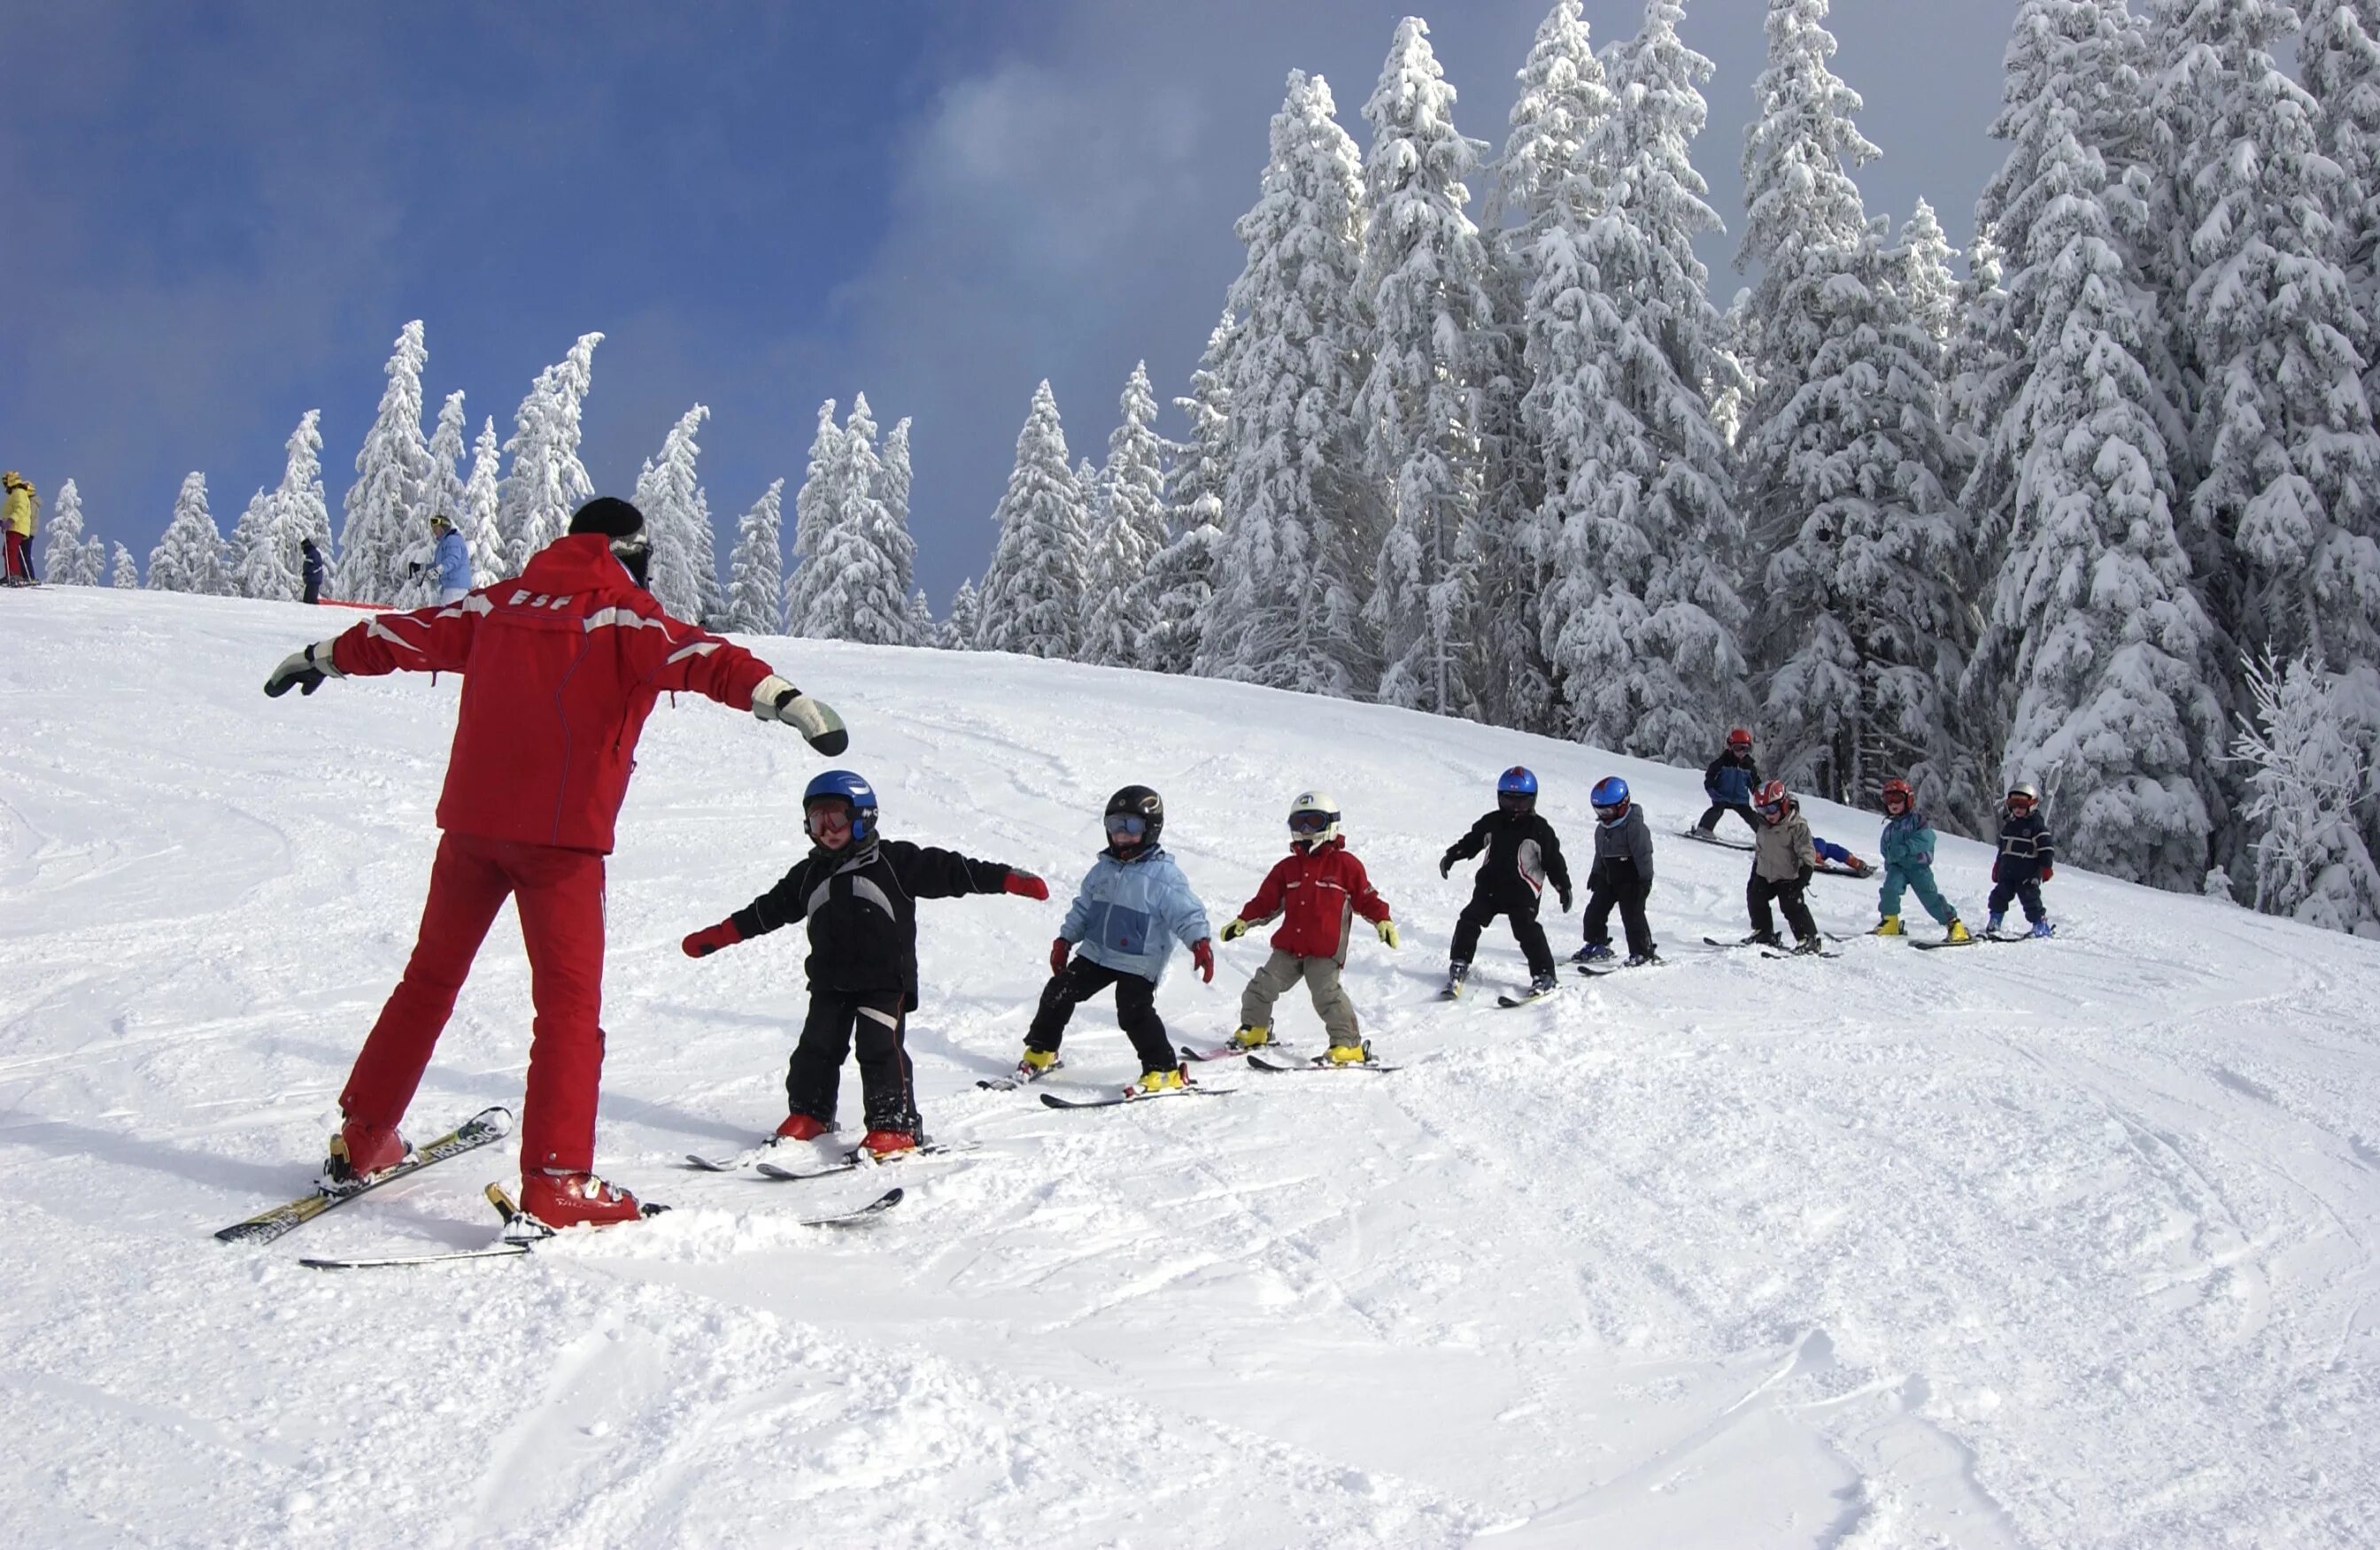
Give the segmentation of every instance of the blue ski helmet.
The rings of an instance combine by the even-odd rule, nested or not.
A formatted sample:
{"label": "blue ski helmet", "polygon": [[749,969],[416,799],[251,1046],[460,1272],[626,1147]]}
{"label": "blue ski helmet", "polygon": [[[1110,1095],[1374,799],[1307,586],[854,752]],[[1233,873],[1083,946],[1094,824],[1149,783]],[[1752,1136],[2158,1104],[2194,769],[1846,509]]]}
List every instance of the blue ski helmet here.
{"label": "blue ski helmet", "polygon": [[1533,811],[1538,789],[1537,778],[1526,768],[1515,766],[1499,777],[1497,787],[1499,810],[1508,814],[1522,814]]}
{"label": "blue ski helmet", "polygon": [[1624,780],[1615,776],[1604,778],[1592,788],[1589,800],[1603,822],[1609,824],[1623,819],[1631,800],[1630,789]]}
{"label": "blue ski helmet", "polygon": [[806,811],[812,803],[825,799],[841,799],[852,808],[852,836],[854,843],[863,843],[875,839],[875,821],[879,812],[876,795],[871,786],[859,774],[844,769],[829,769],[814,777],[805,790],[803,801]]}

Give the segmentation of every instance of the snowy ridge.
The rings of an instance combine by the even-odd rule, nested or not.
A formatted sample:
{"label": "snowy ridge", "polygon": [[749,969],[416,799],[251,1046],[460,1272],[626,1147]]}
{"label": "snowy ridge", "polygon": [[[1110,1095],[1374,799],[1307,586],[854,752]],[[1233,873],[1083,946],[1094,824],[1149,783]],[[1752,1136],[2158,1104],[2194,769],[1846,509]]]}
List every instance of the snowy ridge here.
{"label": "snowy ridge", "polygon": [[[794,1223],[880,1191],[883,1176],[779,1186],[674,1168],[683,1152],[735,1149],[774,1122],[801,999],[799,938],[783,934],[694,963],[675,945],[772,882],[795,854],[799,788],[819,762],[783,731],[690,700],[648,728],[613,867],[601,1169],[674,1213],[495,1264],[322,1277],[294,1255],[468,1246],[494,1229],[479,1187],[513,1170],[501,1147],[427,1171],[256,1253],[206,1236],[307,1181],[351,1055],[411,945],[455,685],[419,679],[337,682],[302,701],[257,692],[270,664],[335,621],[301,606],[55,588],[0,609],[0,1540],[12,1543],[995,1545],[2356,1545],[2380,1540],[2373,1305],[2380,1221],[2380,946],[2063,870],[2048,892],[2060,940],[1943,954],[1859,938],[1838,963],[1771,962],[1689,945],[1742,930],[1743,855],[1658,837],[1699,812],[1698,776],[1470,724],[1239,685],[1014,659],[768,639],[762,654],[844,712],[892,833],[1045,872],[1062,897],[1090,857],[1105,793],[1137,778],[1168,796],[1168,841],[1220,926],[1281,853],[1286,798],[1326,781],[1405,934],[1402,953],[1357,940],[1347,983],[1391,1075],[1282,1081],[1203,1067],[1232,1100],[1070,1115],[973,1084],[1012,1065],[1062,905],[991,896],[922,909],[925,1001],[911,1035],[929,1125],[981,1151],[900,1174],[902,1209],[840,1236]],[[1533,766],[1583,881],[1591,780],[1617,770],[1648,806],[1660,851],[1652,919],[1674,967],[1582,982],[1531,1011],[1430,999],[1466,881],[1434,866],[1513,761]],[[527,971],[507,917],[492,935],[411,1116],[418,1135],[520,1096]],[[1177,959],[1158,1002],[1178,1038],[1220,1036],[1264,945],[1224,946],[1211,988]],[[1105,1001],[1078,1016],[1051,1091],[1087,1093],[1133,1067]],[[1812,902],[1830,931],[1870,924],[1874,885],[1822,878]],[[1986,851],[1945,840],[1945,886],[1979,916]],[[1877,820],[1813,804],[1818,831],[1868,852]],[[1497,927],[1480,955],[1482,987],[1517,984],[1521,960]],[[1319,1047],[1312,1012],[1293,996],[1278,1018],[1293,1051]]]}

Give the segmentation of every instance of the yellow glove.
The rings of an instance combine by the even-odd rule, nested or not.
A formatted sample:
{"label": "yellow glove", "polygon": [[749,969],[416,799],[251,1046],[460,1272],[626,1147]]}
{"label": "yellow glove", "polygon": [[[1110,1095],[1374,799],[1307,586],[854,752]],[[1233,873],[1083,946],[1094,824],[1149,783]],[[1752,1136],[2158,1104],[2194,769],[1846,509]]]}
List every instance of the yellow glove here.
{"label": "yellow glove", "polygon": [[1227,942],[1234,940],[1245,935],[1249,928],[1245,919],[1235,916],[1222,926],[1220,933],[1221,939]]}
{"label": "yellow glove", "polygon": [[1399,936],[1393,919],[1385,919],[1377,923],[1376,928],[1380,940],[1391,949],[1400,947]]}

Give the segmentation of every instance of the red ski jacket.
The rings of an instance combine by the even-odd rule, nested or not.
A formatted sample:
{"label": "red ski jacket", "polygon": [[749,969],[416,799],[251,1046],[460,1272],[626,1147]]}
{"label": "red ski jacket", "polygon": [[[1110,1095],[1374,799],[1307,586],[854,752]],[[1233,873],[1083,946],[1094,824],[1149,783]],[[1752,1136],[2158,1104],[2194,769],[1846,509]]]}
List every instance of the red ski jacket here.
{"label": "red ski jacket", "polygon": [[1280,914],[1284,921],[1271,940],[1274,948],[1296,956],[1343,959],[1350,914],[1359,914],[1374,924],[1390,918],[1390,905],[1373,890],[1362,863],[1345,849],[1344,839],[1335,838],[1309,852],[1293,852],[1274,866],[1254,897],[1237,913],[1251,925],[1261,925]]}
{"label": "red ski jacket", "polygon": [[472,592],[455,604],[377,615],[337,636],[333,659],[342,673],[367,677],[398,671],[461,672],[464,681],[447,775],[435,818],[442,829],[478,836],[609,854],[642,726],[661,692],[686,689],[742,709],[771,668],[744,649],[671,617],[630,578],[600,533],[566,536],[536,554],[520,575]]}

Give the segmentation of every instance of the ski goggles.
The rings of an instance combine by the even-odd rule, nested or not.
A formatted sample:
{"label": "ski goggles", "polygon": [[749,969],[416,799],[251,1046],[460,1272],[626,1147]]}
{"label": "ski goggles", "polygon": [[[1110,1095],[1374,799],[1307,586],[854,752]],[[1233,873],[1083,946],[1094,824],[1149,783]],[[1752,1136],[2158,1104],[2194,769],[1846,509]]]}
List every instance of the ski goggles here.
{"label": "ski goggles", "polygon": [[1139,816],[1127,814],[1108,815],[1105,819],[1105,830],[1111,839],[1123,838],[1136,840],[1143,838],[1147,830],[1147,821]]}
{"label": "ski goggles", "polygon": [[1500,810],[1509,813],[1522,813],[1533,811],[1536,799],[1534,793],[1518,792],[1499,793],[1498,805]]}
{"label": "ski goggles", "polygon": [[1308,835],[1319,833],[1327,829],[1338,821],[1338,815],[1315,811],[1302,811],[1289,816],[1288,824],[1290,831],[1295,834]]}
{"label": "ski goggles", "polygon": [[813,838],[822,839],[832,835],[848,834],[852,827],[852,812],[848,803],[839,800],[831,800],[812,803],[806,811],[806,828]]}

